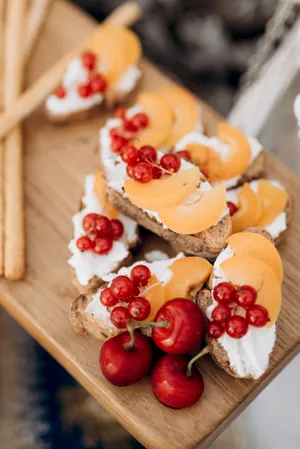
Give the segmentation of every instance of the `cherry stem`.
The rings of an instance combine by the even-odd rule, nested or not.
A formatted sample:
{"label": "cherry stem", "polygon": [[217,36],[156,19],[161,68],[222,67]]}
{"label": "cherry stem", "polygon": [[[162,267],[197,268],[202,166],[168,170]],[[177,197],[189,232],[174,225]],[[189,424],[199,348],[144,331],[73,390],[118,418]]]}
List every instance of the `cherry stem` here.
{"label": "cherry stem", "polygon": [[124,345],[125,350],[130,351],[133,349],[135,341],[134,330],[134,328],[132,320],[128,320],[127,323],[127,330],[130,335],[130,341]]}
{"label": "cherry stem", "polygon": [[136,328],[149,327],[147,326],[154,327],[158,327],[165,328],[169,327],[169,321],[165,320],[166,321],[152,322],[148,322],[144,321],[142,322],[133,320],[129,320],[132,327],[133,326]]}
{"label": "cherry stem", "polygon": [[210,351],[209,346],[207,346],[203,349],[190,360],[187,367],[186,374],[187,377],[191,377],[192,375],[192,367],[195,362],[203,356],[209,353]]}

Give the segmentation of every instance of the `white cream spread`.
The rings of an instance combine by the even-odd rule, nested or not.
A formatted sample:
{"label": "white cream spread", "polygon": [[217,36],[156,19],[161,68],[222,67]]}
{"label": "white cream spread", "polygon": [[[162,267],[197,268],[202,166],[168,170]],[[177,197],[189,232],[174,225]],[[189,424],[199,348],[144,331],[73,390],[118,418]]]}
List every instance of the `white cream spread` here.
{"label": "white cream spread", "polygon": [[294,113],[297,120],[298,125],[299,129],[298,132],[298,136],[300,139],[300,94],[298,94],[295,99],[294,104]]}
{"label": "white cream spread", "polygon": [[[209,137],[205,135],[198,132],[192,132],[183,137],[175,146],[175,151],[179,151],[184,149],[187,145],[192,144],[199,144],[211,148],[220,155],[222,160],[225,161],[227,157],[230,150],[230,146],[224,143],[217,137]],[[251,151],[251,156],[249,166],[263,149],[262,145],[259,142],[255,137],[247,136]],[[242,175],[240,175],[233,178],[222,181],[222,182],[226,187],[228,189],[237,185]]]}
{"label": "white cream spread", "polygon": [[[227,353],[232,369],[241,377],[251,376],[256,379],[260,377],[266,370],[269,364],[269,357],[275,344],[276,338],[276,326],[275,324],[270,328],[266,327],[260,328],[249,326],[247,334],[243,337],[239,339],[234,339],[225,333],[217,340]],[[216,260],[214,265],[213,278],[213,288],[215,288],[219,283],[229,281],[221,267],[222,262],[234,256],[232,248],[228,245],[220,254]],[[217,303],[212,296],[213,304],[207,310],[207,316],[211,320],[211,313]]]}
{"label": "white cream spread", "polygon": [[[286,230],[287,226],[287,216],[285,211],[282,211],[269,225],[264,228],[271,234],[273,238],[277,238],[281,233]],[[226,197],[227,201],[229,201],[237,205],[238,203],[238,195],[240,191],[240,187],[227,191]],[[251,188],[256,194],[258,191],[258,179],[253,181],[249,182]],[[276,180],[269,180],[269,182],[279,189],[285,190],[283,186]]]}
{"label": "white cream spread", "polygon": [[[72,60],[69,64],[62,80],[62,85],[66,90],[66,95],[64,98],[60,98],[53,94],[47,97],[45,104],[47,110],[54,115],[67,115],[75,112],[89,109],[102,103],[104,95],[100,93],[97,93],[85,98],[82,97],[78,94],[77,89],[79,85],[88,83],[89,79],[89,71],[83,66],[81,58],[78,57]],[[141,71],[135,66],[130,66],[121,78],[116,84],[114,88],[115,91],[120,94],[130,92],[134,87],[141,75]],[[98,72],[101,73],[101,65],[98,63]]]}
{"label": "white cream spread", "polygon": [[164,252],[160,250],[154,250],[150,251],[145,254],[145,258],[147,262],[153,262],[158,261],[165,260],[169,259],[169,255]]}
{"label": "white cream spread", "polygon": [[72,255],[68,262],[74,269],[79,283],[84,286],[95,276],[101,278],[108,273],[115,270],[118,266],[129,254],[129,245],[133,243],[137,240],[137,224],[131,219],[119,213],[118,219],[123,223],[124,229],[124,234],[120,239],[114,242],[111,251],[105,255],[98,255],[91,251],[81,252],[76,245],[76,240],[85,233],[82,224],[82,220],[87,213],[103,213],[102,207],[94,191],[95,175],[91,174],[85,178],[85,193],[82,199],[84,208],[73,216],[74,233],[74,237],[69,244],[69,249]]}

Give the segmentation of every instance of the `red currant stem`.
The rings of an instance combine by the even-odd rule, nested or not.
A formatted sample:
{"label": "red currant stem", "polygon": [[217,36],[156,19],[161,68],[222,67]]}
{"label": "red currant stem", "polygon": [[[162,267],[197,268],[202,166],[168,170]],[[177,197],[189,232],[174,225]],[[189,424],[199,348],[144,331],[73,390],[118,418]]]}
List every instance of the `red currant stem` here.
{"label": "red currant stem", "polygon": [[134,330],[134,324],[132,320],[127,320],[127,330],[130,335],[130,339],[129,343],[125,344],[124,347],[125,350],[130,351],[133,349],[135,341]]}
{"label": "red currant stem", "polygon": [[[149,162],[152,166],[157,168],[161,170],[162,172],[170,175],[174,175],[175,173],[172,171],[168,170],[153,162],[150,162],[149,160]],[[177,173],[178,178],[182,180],[184,184],[184,185],[189,186],[198,187],[198,182],[196,185],[188,183],[185,180],[181,179],[180,175]],[[199,185],[200,187],[200,184]]]}
{"label": "red currant stem", "polygon": [[209,353],[210,351],[210,350],[209,346],[206,346],[197,354],[190,360],[187,367],[186,374],[187,377],[191,377],[192,375],[192,367],[195,362],[203,356]]}
{"label": "red currant stem", "polygon": [[130,320],[132,326],[133,326],[136,328],[149,327],[147,326],[154,327],[158,327],[165,328],[169,327],[170,322],[166,320],[157,322],[148,322],[144,321],[140,322],[141,321]]}

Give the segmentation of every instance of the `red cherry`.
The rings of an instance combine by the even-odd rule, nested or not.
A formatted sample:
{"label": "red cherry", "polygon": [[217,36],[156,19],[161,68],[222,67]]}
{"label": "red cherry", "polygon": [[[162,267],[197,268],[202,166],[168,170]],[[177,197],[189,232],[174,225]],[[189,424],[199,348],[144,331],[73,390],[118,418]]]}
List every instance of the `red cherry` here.
{"label": "red cherry", "polygon": [[143,129],[147,127],[149,122],[148,116],[144,113],[141,112],[134,115],[131,120],[133,125],[135,126],[137,130]]}
{"label": "red cherry", "polygon": [[95,246],[95,241],[91,240],[88,236],[82,236],[78,238],[76,242],[76,245],[80,251],[85,251],[93,249]]}
{"label": "red cherry", "polygon": [[167,321],[169,326],[165,327],[153,327],[152,332],[152,336],[153,340],[158,347],[165,352],[171,354],[184,354],[194,350],[200,343],[203,337],[205,324],[203,314],[199,307],[190,300],[183,298],[176,298],[165,303],[158,311],[154,321],[156,322]]}
{"label": "red cherry", "polygon": [[122,329],[126,328],[127,324],[127,320],[130,318],[129,315],[128,310],[126,307],[122,306],[117,306],[111,311],[110,318],[111,321],[117,328]]}
{"label": "red cherry", "polygon": [[123,119],[123,129],[128,132],[133,133],[135,133],[137,131],[137,127],[133,124],[133,122],[125,117]]}
{"label": "red cherry", "polygon": [[246,320],[246,319],[241,316],[237,315],[233,315],[235,316],[230,317],[225,324],[225,330],[227,334],[233,338],[238,339],[243,337],[247,333],[248,329],[248,324]]}
{"label": "red cherry", "polygon": [[231,311],[230,307],[226,304],[224,303],[220,303],[213,309],[212,313],[212,317],[215,322],[222,323],[226,321],[231,315]]}
{"label": "red cherry", "polygon": [[214,339],[218,339],[219,338],[223,335],[224,331],[223,325],[217,322],[213,321],[211,322],[209,322],[207,326],[207,335],[212,338]]}
{"label": "red cherry", "polygon": [[100,302],[106,307],[112,307],[116,305],[118,301],[118,299],[112,294],[111,289],[107,287],[102,290],[100,296]]}
{"label": "red cherry", "polygon": [[113,280],[110,287],[113,294],[120,300],[124,300],[132,296],[133,294],[133,283],[132,281],[129,277],[121,275],[113,279]]}
{"label": "red cherry", "polygon": [[122,136],[117,135],[112,138],[111,148],[114,153],[120,153],[123,147],[128,144],[128,139],[127,139]]}
{"label": "red cherry", "polygon": [[217,302],[228,303],[235,301],[235,297],[236,289],[234,285],[228,282],[222,282],[216,286],[213,291],[213,297]]}
{"label": "red cherry", "polygon": [[122,129],[118,128],[114,127],[116,128],[112,128],[109,130],[109,134],[111,138],[118,137],[120,137],[121,130]]}
{"label": "red cherry", "polygon": [[189,378],[186,373],[189,359],[186,357],[175,355],[164,355],[157,362],[152,372],[151,379],[153,392],[157,399],[164,404],[170,407],[178,409],[190,406],[197,402],[203,394],[204,388],[204,382],[200,373],[192,366],[192,372]]}
{"label": "red cherry", "polygon": [[135,284],[139,286],[146,286],[151,276],[151,272],[149,268],[143,264],[139,264],[134,267],[131,271],[130,277]]}
{"label": "red cherry", "polygon": [[133,177],[135,181],[142,183],[147,183],[151,181],[153,177],[152,172],[152,168],[150,164],[145,162],[139,162],[138,164],[133,167]]}
{"label": "red cherry", "polygon": [[257,298],[257,292],[253,287],[248,285],[244,285],[239,288],[238,289],[235,294],[235,299],[236,303],[242,307],[247,308],[253,305],[254,305],[255,302]]}
{"label": "red cherry", "polygon": [[255,327],[262,327],[266,325],[270,319],[269,316],[268,312],[266,308],[260,305],[255,304],[248,309],[247,308],[246,315],[246,319],[249,325],[251,325]]}
{"label": "red cherry", "polygon": [[151,306],[148,300],[142,297],[133,297],[129,303],[128,308],[129,315],[134,319],[141,321],[145,320],[149,315],[151,311]]}
{"label": "red cherry", "polygon": [[134,167],[127,165],[126,168],[127,175],[131,178],[133,178],[133,169]]}
{"label": "red cherry", "polygon": [[66,90],[63,86],[59,86],[55,89],[54,93],[57,97],[62,99],[63,98],[66,96]]}
{"label": "red cherry", "polygon": [[126,112],[126,108],[123,106],[119,106],[114,109],[113,114],[114,117],[122,119],[125,118]]}
{"label": "red cherry", "polygon": [[191,161],[191,157],[190,153],[186,150],[180,150],[182,151],[177,151],[176,154],[181,158],[187,161]]}
{"label": "red cherry", "polygon": [[82,55],[82,63],[84,67],[91,71],[94,70],[96,62],[96,55],[93,53],[89,51],[85,51]]}
{"label": "red cherry", "polygon": [[110,234],[110,220],[106,217],[102,215],[98,215],[98,216],[95,221],[95,226],[94,230],[97,236],[100,237]]}
{"label": "red cherry", "polygon": [[153,179],[160,179],[162,175],[163,174],[161,169],[159,167],[153,166],[152,169],[152,173]]}
{"label": "red cherry", "polygon": [[110,221],[110,235],[112,236],[113,240],[117,240],[122,236],[124,232],[124,228],[123,224],[120,220],[116,219],[114,219]]}
{"label": "red cherry", "polygon": [[127,332],[123,332],[120,334],[107,340],[101,348],[99,360],[101,370],[106,379],[114,385],[119,386],[125,386],[130,385],[140,380],[148,374],[151,368],[152,360],[152,347],[150,339],[138,332],[134,330],[134,344],[131,350],[126,349],[126,345],[130,344],[131,338],[130,334]]}
{"label": "red cherry", "polygon": [[84,216],[82,223],[83,229],[87,232],[95,232],[96,228],[96,220],[98,219],[99,215],[99,214],[94,213],[90,213]]}
{"label": "red cherry", "polygon": [[122,160],[130,166],[135,166],[137,163],[139,159],[139,153],[137,149],[132,145],[127,145],[123,147],[121,151],[121,156]]}
{"label": "red cherry", "polygon": [[113,245],[113,241],[111,236],[107,235],[103,235],[105,236],[95,238],[95,243],[94,252],[99,255],[103,255],[109,253]]}
{"label": "red cherry", "polygon": [[83,84],[79,85],[77,89],[78,93],[81,97],[86,98],[92,95],[92,91],[90,83],[87,84]]}
{"label": "red cherry", "polygon": [[227,208],[228,206],[230,216],[232,216],[237,212],[238,208],[233,202],[228,201],[227,204]]}
{"label": "red cherry", "polygon": [[90,80],[91,89],[93,93],[100,93],[104,92],[107,88],[107,83],[106,81],[101,75],[97,74]]}
{"label": "red cherry", "polygon": [[175,153],[167,153],[161,158],[160,163],[160,164],[164,169],[175,173],[176,172],[180,169],[181,163],[180,157]]}
{"label": "red cherry", "polygon": [[145,162],[155,162],[157,158],[157,152],[153,146],[147,145],[143,145],[139,150],[139,157],[140,161]]}

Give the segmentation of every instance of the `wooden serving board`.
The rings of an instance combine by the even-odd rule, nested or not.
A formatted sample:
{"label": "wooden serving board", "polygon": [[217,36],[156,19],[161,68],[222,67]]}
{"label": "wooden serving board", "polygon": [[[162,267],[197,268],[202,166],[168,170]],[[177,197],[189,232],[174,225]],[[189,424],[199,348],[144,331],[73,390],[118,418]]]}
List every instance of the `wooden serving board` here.
{"label": "wooden serving board", "polygon": [[[139,440],[149,449],[188,449],[200,444],[201,449],[206,446],[238,415],[300,350],[300,286],[299,277],[300,255],[300,179],[273,156],[269,156],[269,173],[279,178],[294,195],[294,219],[286,240],[280,247],[285,269],[284,296],[282,311],[279,318],[277,343],[269,371],[261,382],[235,380],[219,369],[208,356],[200,362],[205,382],[205,394],[199,403],[188,409],[176,411],[162,406],[153,396],[148,378],[131,387],[115,388],[103,379],[98,367],[99,342],[94,339],[76,336],[70,324],[68,315],[71,301],[77,294],[70,282],[70,271],[66,262],[69,256],[67,246],[72,234],[71,217],[78,208],[85,175],[97,168],[97,131],[104,119],[95,118],[84,123],[78,123],[63,127],[56,127],[49,123],[40,109],[31,116],[25,127],[26,154],[25,159],[27,254],[27,273],[24,281],[15,283],[0,280],[0,300],[4,308],[44,347],[114,416]],[[56,1],[51,9],[44,32],[29,68],[29,82],[34,81],[54,60],[85,37],[93,27],[93,21],[74,7],[61,1]],[[172,81],[145,61],[142,66],[145,72],[142,88],[154,90],[164,84],[168,85]],[[213,125],[218,116],[205,106],[205,116]]]}

